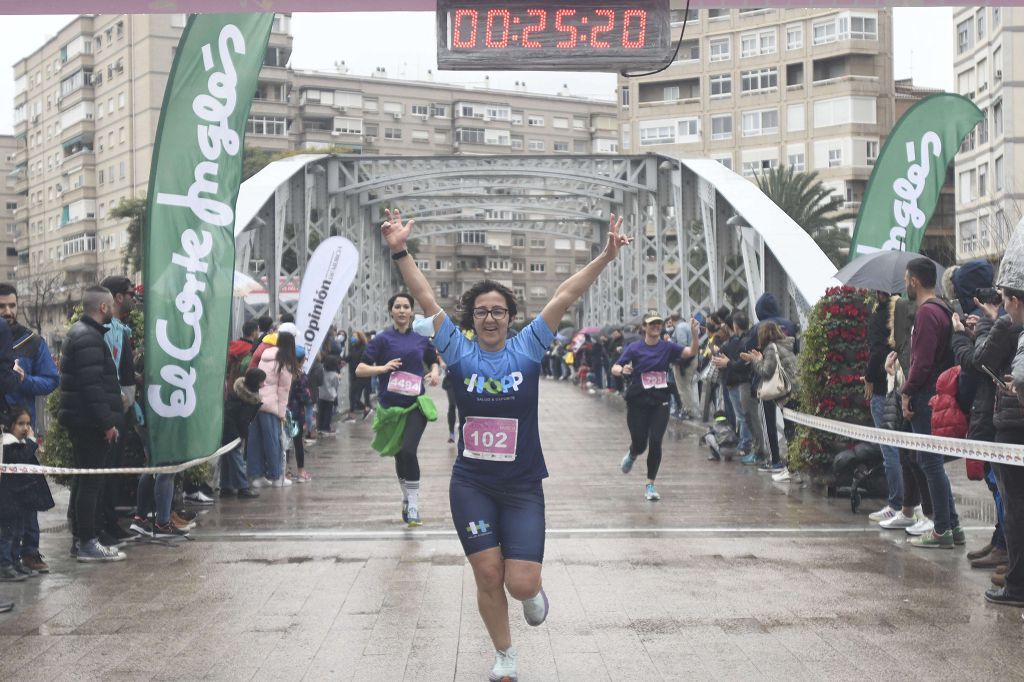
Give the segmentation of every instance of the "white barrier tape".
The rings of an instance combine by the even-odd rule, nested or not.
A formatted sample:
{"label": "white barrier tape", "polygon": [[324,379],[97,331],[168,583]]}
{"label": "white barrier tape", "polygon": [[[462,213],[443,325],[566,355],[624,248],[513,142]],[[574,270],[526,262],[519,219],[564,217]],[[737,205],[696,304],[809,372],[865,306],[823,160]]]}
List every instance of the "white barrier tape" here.
{"label": "white barrier tape", "polygon": [[1008,464],[1024,466],[1024,445],[989,442],[910,433],[850,424],[817,416],[809,415],[784,408],[782,410],[784,418],[798,424],[857,440],[912,450],[922,451],[963,458],[968,458],[1000,464]]}
{"label": "white barrier tape", "polygon": [[164,474],[177,473],[198,466],[229,452],[240,443],[240,439],[236,439],[208,456],[180,464],[154,467],[106,468],[75,468],[20,464],[8,464],[0,462],[0,474],[33,474],[58,475],[154,474]]}

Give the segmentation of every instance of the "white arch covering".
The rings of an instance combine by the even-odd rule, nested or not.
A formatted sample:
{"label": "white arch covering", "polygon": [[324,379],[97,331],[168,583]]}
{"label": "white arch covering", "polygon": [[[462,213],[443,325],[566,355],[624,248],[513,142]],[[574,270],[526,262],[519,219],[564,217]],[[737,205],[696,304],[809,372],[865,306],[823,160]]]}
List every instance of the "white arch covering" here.
{"label": "white arch covering", "polygon": [[294,175],[311,163],[329,156],[324,154],[304,154],[285,158],[271,163],[241,184],[236,204],[234,233],[236,240],[274,194],[276,190]]}
{"label": "white arch covering", "polygon": [[810,236],[755,185],[722,165],[718,161],[706,159],[679,159],[681,163],[714,186],[716,190],[759,235],[783,269],[795,288],[809,305],[814,305],[824,294],[825,290],[832,282],[837,269]]}

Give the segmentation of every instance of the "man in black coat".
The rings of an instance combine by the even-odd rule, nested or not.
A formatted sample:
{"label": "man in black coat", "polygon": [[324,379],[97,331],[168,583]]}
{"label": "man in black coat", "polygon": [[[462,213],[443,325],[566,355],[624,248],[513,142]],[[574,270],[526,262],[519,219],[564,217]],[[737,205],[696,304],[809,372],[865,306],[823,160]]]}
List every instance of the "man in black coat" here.
{"label": "man in black coat", "polygon": [[[103,468],[123,426],[122,397],[117,371],[109,349],[104,340],[105,327],[112,319],[114,308],[113,296],[108,289],[100,286],[88,287],[83,296],[83,316],[69,330],[62,349],[61,374],[61,401],[58,420],[67,429],[72,443],[75,466],[79,468]],[[72,553],[81,562],[115,561],[125,559],[125,554],[99,543],[96,519],[97,505],[105,476],[89,474],[77,476],[73,479],[71,500],[73,541]]]}
{"label": "man in black coat", "polygon": [[[7,405],[4,396],[15,393],[25,373],[19,371],[14,364],[15,354],[10,326],[6,324],[0,324],[0,404]],[[14,608],[14,602],[4,597],[0,597],[0,613],[9,612]]]}

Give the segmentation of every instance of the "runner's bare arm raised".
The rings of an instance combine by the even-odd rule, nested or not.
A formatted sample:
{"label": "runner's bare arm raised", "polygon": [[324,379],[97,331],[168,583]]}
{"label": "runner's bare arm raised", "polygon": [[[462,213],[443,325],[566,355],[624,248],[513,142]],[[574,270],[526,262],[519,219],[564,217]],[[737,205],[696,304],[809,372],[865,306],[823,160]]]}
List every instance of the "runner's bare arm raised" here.
{"label": "runner's bare arm raised", "polygon": [[632,237],[620,234],[623,218],[610,214],[608,238],[603,251],[585,267],[564,281],[541,312],[541,316],[551,330],[556,330],[568,308],[580,298],[594,282],[606,266],[616,258],[621,247],[630,245]]}
{"label": "runner's bare arm raised", "polygon": [[[397,259],[396,264],[409,292],[420,305],[425,316],[433,316],[434,330],[438,332],[446,314],[437,303],[429,283],[416,264],[413,258],[406,256]],[[399,210],[385,209],[386,220],[381,227],[381,232],[393,255],[406,251],[408,240],[415,220],[410,220],[403,225]]]}

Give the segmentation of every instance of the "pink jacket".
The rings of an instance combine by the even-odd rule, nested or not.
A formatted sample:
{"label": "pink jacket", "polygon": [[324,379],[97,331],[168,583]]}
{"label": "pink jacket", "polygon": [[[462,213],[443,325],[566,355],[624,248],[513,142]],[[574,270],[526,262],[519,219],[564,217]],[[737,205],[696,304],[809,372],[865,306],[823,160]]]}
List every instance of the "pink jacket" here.
{"label": "pink jacket", "polygon": [[267,377],[265,383],[259,390],[259,394],[262,401],[260,411],[277,415],[281,420],[285,417],[292,380],[292,373],[286,368],[282,367],[279,373],[277,369],[277,355],[280,350],[276,347],[272,346],[265,349],[260,359],[258,367],[266,373]]}

